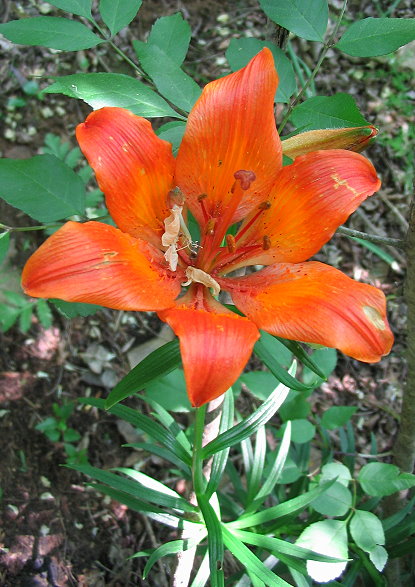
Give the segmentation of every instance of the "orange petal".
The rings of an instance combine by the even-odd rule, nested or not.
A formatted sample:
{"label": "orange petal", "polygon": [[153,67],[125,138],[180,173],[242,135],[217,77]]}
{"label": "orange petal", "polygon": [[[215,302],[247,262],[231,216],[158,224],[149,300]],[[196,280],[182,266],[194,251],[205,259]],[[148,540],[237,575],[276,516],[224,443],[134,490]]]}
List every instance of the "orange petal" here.
{"label": "orange petal", "polygon": [[[204,309],[195,309],[182,306],[159,312],[160,318],[169,324],[179,338],[188,396],[192,405],[198,407],[220,396],[234,383],[241,373],[250,357],[253,346],[259,337],[259,332],[255,325],[247,319],[232,313],[222,306],[223,313],[218,313]],[[214,308],[220,308],[220,304],[216,303]]]}
{"label": "orange petal", "polygon": [[282,141],[282,153],[292,159],[304,154],[318,150],[325,149],[344,149],[359,152],[368,147],[373,138],[378,134],[378,130],[372,125],[358,127],[316,130],[308,131],[294,136]]}
{"label": "orange petal", "polygon": [[362,155],[344,150],[329,150],[314,152],[298,157],[293,164],[283,168],[276,181],[269,196],[270,207],[259,213],[255,211],[258,217],[249,227],[249,217],[244,223],[235,238],[239,246],[260,243],[267,239],[267,250],[252,253],[249,264],[268,264],[278,262],[302,262],[313,256],[332,236],[336,230],[362,202],[380,188],[380,181],[372,164]]}
{"label": "orange petal", "polygon": [[27,294],[34,297],[49,298],[57,298],[70,302],[81,302],[102,305],[110,308],[124,310],[156,310],[171,307],[181,290],[180,282],[185,278],[182,272],[173,273],[168,270],[162,253],[146,242],[132,237],[111,226],[97,222],[80,223],[68,222],[48,239],[28,260],[22,273],[22,287]]}
{"label": "orange petal", "polygon": [[386,304],[384,294],[375,287],[357,282],[335,269],[318,262],[307,262],[299,264],[286,264],[274,265],[243,278],[219,280],[222,287],[229,290],[236,305],[243,312],[260,328],[280,337],[337,348],[346,354],[356,359],[367,362],[375,362],[390,351],[394,339],[386,319]]}
{"label": "orange petal", "polygon": [[149,121],[137,116],[122,108],[108,107],[92,112],[85,121],[76,128],[76,135],[82,150],[95,172],[100,189],[104,192],[109,212],[119,228],[135,237],[141,237],[158,244],[160,237],[164,230],[163,223],[164,219],[169,213],[166,203],[167,195],[172,186],[175,163],[170,144],[156,136]]}
{"label": "orange petal", "polygon": [[206,221],[198,196],[206,194],[203,205],[210,216],[222,215],[233,197],[231,189],[235,181],[234,173],[243,170],[254,172],[256,179],[249,190],[239,194],[236,213],[232,210],[233,221],[239,220],[267,195],[281,166],[281,143],[276,130],[273,105],[278,79],[275,69],[272,54],[268,49],[264,49],[241,70],[208,84],[190,113],[177,160],[176,181],[183,192],[192,213],[202,225]]}

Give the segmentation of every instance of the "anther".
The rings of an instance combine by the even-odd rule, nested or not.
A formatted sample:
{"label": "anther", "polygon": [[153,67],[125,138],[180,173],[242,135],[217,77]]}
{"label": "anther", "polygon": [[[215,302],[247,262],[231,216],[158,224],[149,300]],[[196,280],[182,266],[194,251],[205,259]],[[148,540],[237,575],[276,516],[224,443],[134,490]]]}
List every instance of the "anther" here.
{"label": "anther", "polygon": [[269,236],[265,235],[264,234],[262,241],[262,249],[265,251],[270,249],[271,247],[271,240]]}
{"label": "anther", "polygon": [[207,223],[205,229],[205,234],[208,235],[213,236],[216,222],[216,218],[210,218]]}
{"label": "anther", "polygon": [[185,201],[185,197],[179,187],[175,187],[174,189],[168,192],[167,199],[167,204],[169,209],[173,208],[174,205],[181,206],[183,206]]}
{"label": "anther", "polygon": [[208,197],[206,193],[202,193],[204,194],[200,194],[197,198],[198,201],[200,202]]}
{"label": "anther", "polygon": [[248,190],[253,182],[256,180],[256,176],[254,172],[252,171],[243,170],[239,170],[234,173],[235,180],[239,180],[241,188],[244,191]]}
{"label": "anther", "polygon": [[234,235],[228,234],[226,236],[226,242],[229,253],[234,253],[236,249],[236,243]]}
{"label": "anther", "polygon": [[265,202],[260,203],[258,207],[258,209],[262,210],[266,210],[270,208],[271,206],[271,202],[267,201],[263,201]]}

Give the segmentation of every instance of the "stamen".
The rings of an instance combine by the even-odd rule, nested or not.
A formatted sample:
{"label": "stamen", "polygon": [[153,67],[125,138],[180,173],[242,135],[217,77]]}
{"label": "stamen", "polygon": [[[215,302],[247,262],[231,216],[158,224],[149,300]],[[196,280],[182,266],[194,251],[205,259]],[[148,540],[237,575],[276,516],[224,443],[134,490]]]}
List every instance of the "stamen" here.
{"label": "stamen", "polygon": [[264,251],[269,250],[271,247],[271,240],[269,236],[265,235],[264,234],[262,241],[262,247]]}
{"label": "stamen", "polygon": [[269,201],[265,201],[259,204],[257,213],[255,214],[238,233],[235,238],[236,238],[236,241],[240,240],[240,239],[253,224],[258,218],[261,214],[264,211],[270,208],[271,207],[271,203]]}
{"label": "stamen", "polygon": [[217,296],[220,292],[220,287],[217,281],[212,278],[209,274],[200,269],[193,267],[189,266],[186,270],[185,274],[188,279],[186,282],[182,283],[182,286],[187,286],[194,282],[200,283],[213,290],[213,295]]}
{"label": "stamen", "polygon": [[209,219],[209,215],[205,205],[204,200],[209,196],[205,193],[198,195],[197,199],[199,202],[201,206],[203,216],[205,221],[206,221]]}
{"label": "stamen", "polygon": [[226,236],[226,242],[229,253],[234,253],[236,249],[236,241],[234,236],[230,234],[229,234],[227,235]]}
{"label": "stamen", "polygon": [[185,197],[179,187],[175,187],[174,189],[168,192],[167,199],[167,204],[169,209],[173,209],[174,205],[181,206],[183,206],[185,202]]}
{"label": "stamen", "polygon": [[251,185],[252,182],[256,180],[256,176],[254,172],[252,171],[243,170],[239,170],[234,173],[235,180],[239,180],[241,188],[245,191],[249,189]]}
{"label": "stamen", "polygon": [[207,223],[205,229],[205,234],[208,235],[213,236],[216,223],[216,218],[210,218]]}

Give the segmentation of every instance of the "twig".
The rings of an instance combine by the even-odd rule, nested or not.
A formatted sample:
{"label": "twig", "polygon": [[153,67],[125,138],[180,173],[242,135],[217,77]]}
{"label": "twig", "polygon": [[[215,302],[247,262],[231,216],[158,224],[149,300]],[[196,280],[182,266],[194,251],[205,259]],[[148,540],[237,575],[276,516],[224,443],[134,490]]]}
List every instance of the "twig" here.
{"label": "twig", "polygon": [[364,239],[364,240],[378,244],[382,244],[398,248],[405,249],[405,240],[369,234],[365,232],[359,231],[342,226],[340,226],[336,232],[346,236]]}

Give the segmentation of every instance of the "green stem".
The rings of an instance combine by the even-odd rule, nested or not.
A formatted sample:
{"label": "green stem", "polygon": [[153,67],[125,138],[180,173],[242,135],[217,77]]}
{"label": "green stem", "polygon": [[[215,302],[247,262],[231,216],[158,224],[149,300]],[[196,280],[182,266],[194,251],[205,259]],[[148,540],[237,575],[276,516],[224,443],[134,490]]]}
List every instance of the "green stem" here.
{"label": "green stem", "polygon": [[195,410],[194,433],[194,441],[192,461],[192,471],[193,487],[197,500],[199,500],[199,496],[205,493],[204,492],[206,487],[206,481],[203,472],[203,464],[202,451],[204,427],[205,423],[206,403],[205,405]]}
{"label": "green stem", "polygon": [[382,244],[399,248],[404,249],[406,244],[404,240],[388,237],[373,235],[363,232],[352,229],[342,226],[340,226],[336,232],[350,237],[360,238],[364,240],[378,244]]}
{"label": "green stem", "polygon": [[7,232],[20,232],[31,231],[44,230],[49,228],[53,228],[62,226],[62,223],[57,223],[41,225],[22,227],[11,227],[0,223],[0,230],[3,230]]}
{"label": "green stem", "polygon": [[324,44],[315,67],[307,81],[292,102],[289,107],[279,127],[278,131],[280,134],[287,123],[292,111],[297,104],[303,97],[309,87],[314,80],[328,51],[333,45],[333,41],[336,36],[347,5],[347,0],[344,0],[342,8],[334,29],[332,33]]}

